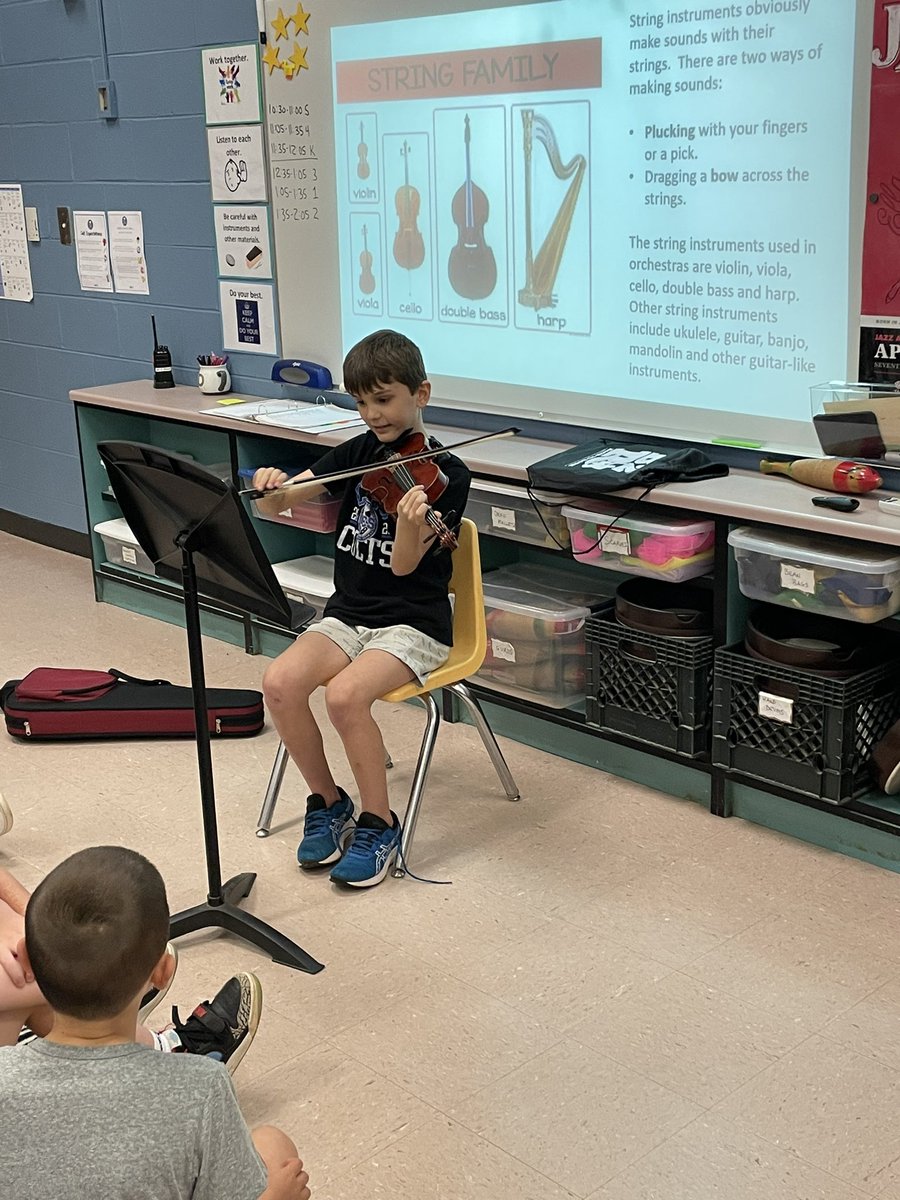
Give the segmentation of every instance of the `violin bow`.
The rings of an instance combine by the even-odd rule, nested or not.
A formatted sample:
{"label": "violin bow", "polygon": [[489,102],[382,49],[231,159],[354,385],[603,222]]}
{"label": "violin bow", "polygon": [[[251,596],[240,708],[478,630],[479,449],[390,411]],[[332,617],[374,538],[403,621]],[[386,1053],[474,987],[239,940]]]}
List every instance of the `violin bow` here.
{"label": "violin bow", "polygon": [[477,436],[449,446],[442,446],[409,455],[399,454],[395,460],[390,459],[376,460],[363,466],[319,475],[299,482],[289,481],[274,489],[262,489],[252,488],[239,490],[238,495],[259,500],[265,498],[278,498],[284,507],[291,507],[291,494],[296,489],[305,488],[310,484],[325,484],[364,475],[374,469],[384,468],[391,469],[393,465],[401,466],[411,462],[440,456],[479,443],[517,435],[522,431],[517,427],[512,426],[493,433]]}

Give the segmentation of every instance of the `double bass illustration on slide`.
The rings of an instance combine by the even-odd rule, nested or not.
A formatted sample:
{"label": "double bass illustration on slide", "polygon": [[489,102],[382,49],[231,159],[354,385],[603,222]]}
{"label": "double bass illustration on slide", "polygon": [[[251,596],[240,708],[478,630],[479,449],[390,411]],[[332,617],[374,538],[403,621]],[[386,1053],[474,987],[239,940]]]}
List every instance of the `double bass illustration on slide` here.
{"label": "double bass illustration on slide", "polygon": [[484,230],[490,211],[488,199],[484,191],[472,181],[470,148],[471,140],[470,118],[467,113],[464,120],[464,135],[466,170],[465,180],[454,195],[451,206],[451,214],[458,231],[458,240],[451,250],[448,263],[448,275],[453,290],[462,297],[469,299],[483,299],[491,294],[497,283],[497,268],[493,252],[485,240]]}
{"label": "double bass illustration on slide", "polygon": [[398,219],[398,227],[393,244],[393,256],[398,266],[411,271],[421,266],[425,258],[425,248],[423,236],[417,225],[421,202],[418,190],[409,184],[409,156],[411,151],[408,143],[405,139],[400,153],[404,161],[404,184],[395,192],[395,208]]}
{"label": "double bass illustration on slide", "polygon": [[[567,164],[562,162],[553,128],[547,118],[530,107],[521,111],[523,125],[525,224],[525,283],[518,293],[519,305],[537,310],[557,305],[557,297],[554,290],[586,170],[587,160],[583,154],[575,154]],[[533,253],[533,194],[536,188],[535,178],[537,166],[533,153],[535,139],[543,146],[555,178],[572,180],[537,253]]]}

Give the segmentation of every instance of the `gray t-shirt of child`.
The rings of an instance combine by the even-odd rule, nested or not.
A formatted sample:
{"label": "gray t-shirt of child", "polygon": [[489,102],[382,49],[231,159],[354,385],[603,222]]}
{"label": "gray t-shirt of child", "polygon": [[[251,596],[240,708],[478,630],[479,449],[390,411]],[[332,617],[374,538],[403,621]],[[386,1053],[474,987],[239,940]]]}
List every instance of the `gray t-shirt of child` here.
{"label": "gray t-shirt of child", "polygon": [[267,1185],[267,1175],[241,1115],[230,1077],[222,1064],[204,1057],[165,1053],[131,1043],[98,1047],[67,1046],[39,1040],[21,1046],[0,1048],[0,1200],[139,1200],[258,1200]]}

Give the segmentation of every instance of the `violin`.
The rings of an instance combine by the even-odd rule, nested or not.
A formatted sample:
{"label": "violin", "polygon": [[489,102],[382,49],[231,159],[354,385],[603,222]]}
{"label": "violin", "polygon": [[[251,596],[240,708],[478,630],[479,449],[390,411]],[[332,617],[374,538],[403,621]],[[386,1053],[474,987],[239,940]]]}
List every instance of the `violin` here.
{"label": "violin", "polygon": [[[404,453],[391,453],[382,464],[365,472],[360,482],[363,489],[389,514],[396,514],[400,500],[416,486],[422,486],[430,506],[443,494],[449,481],[434,459],[424,459],[408,462],[406,457],[429,449],[424,433],[412,432],[403,442]],[[455,550],[458,544],[456,536],[435,510],[429,506],[425,516],[425,523],[435,531],[435,535],[442,549]],[[434,454],[446,452],[441,447]]]}
{"label": "violin", "polygon": [[425,255],[425,249],[423,237],[416,224],[420,209],[420,195],[416,188],[409,185],[408,159],[410,151],[408,143],[404,141],[401,153],[404,160],[404,185],[397,189],[395,196],[395,207],[399,222],[393,245],[393,255],[398,266],[410,270],[415,269],[422,265]]}
{"label": "violin", "polygon": [[472,182],[470,155],[470,119],[466,114],[464,128],[466,164],[466,179],[454,195],[451,206],[451,215],[458,228],[458,241],[449,254],[448,273],[451,285],[457,294],[467,299],[481,299],[487,297],[494,289],[497,279],[497,269],[493,252],[484,239],[484,227],[489,215],[489,202],[484,192]]}
{"label": "violin", "polygon": [[372,271],[373,257],[367,246],[367,227],[364,223],[362,229],[364,248],[359,257],[361,272],[358,283],[361,292],[368,295],[375,291],[376,281]]}
{"label": "violin", "polygon": [[[277,488],[250,488],[239,490],[238,495],[256,500],[259,513],[267,517],[275,516],[281,511],[302,499],[310,484],[322,485],[382,471],[395,472],[446,453],[454,452],[471,445],[518,435],[521,429],[513,426],[493,433],[480,435],[461,441],[450,446],[416,450],[409,450],[410,441],[405,442],[408,452],[394,458],[392,468],[383,462],[323,474],[301,482],[289,480]],[[421,483],[428,497],[428,488],[421,478],[412,477],[413,483],[407,483],[406,490]],[[417,445],[425,446],[425,440],[422,434],[411,435],[420,440]]]}
{"label": "violin", "polygon": [[364,139],[364,123],[360,120],[360,140],[358,146],[358,161],[356,170],[358,178],[365,180],[370,176],[370,166],[367,160],[368,147]]}

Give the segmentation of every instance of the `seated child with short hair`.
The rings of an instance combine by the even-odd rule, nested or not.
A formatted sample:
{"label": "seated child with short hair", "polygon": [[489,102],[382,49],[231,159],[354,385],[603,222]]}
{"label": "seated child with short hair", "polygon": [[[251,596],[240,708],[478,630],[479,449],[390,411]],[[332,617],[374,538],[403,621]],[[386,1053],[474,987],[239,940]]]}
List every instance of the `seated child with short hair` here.
{"label": "seated child with short hair", "polygon": [[155,867],[134,851],[108,845],[77,852],[49,873],[26,903],[24,943],[17,945],[16,960],[52,1010],[52,1024],[45,1036],[20,1045],[0,1047],[0,1195],[25,1200],[83,1200],[85,1194],[111,1200],[151,1197],[155,1200],[309,1200],[308,1179],[288,1137],[270,1126],[250,1134],[242,1118],[227,1070],[210,1055],[233,1058],[252,1038],[262,999],[258,981],[249,973],[232,978],[210,1006],[199,1006],[190,1019],[193,1053],[162,1054],[136,1041],[137,1014],[148,984],[165,990],[175,965],[166,948],[170,915],[163,881]]}

